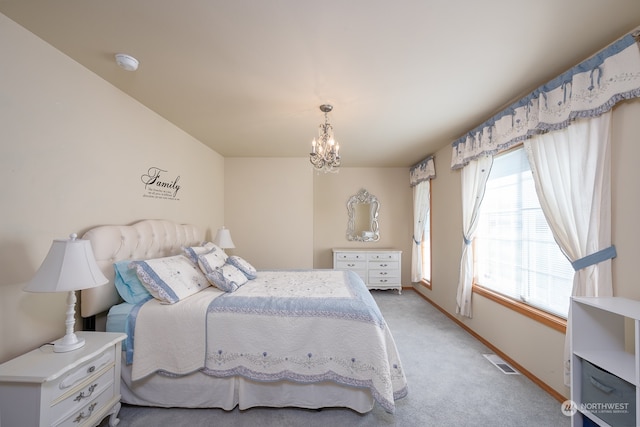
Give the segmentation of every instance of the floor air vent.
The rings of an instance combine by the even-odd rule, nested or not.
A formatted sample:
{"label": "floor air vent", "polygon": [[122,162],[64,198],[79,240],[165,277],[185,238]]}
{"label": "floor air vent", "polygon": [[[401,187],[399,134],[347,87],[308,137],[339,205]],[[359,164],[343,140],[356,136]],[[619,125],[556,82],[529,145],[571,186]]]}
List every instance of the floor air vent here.
{"label": "floor air vent", "polygon": [[518,375],[521,374],[517,371],[500,357],[494,354],[482,354],[488,360],[502,372],[508,375]]}

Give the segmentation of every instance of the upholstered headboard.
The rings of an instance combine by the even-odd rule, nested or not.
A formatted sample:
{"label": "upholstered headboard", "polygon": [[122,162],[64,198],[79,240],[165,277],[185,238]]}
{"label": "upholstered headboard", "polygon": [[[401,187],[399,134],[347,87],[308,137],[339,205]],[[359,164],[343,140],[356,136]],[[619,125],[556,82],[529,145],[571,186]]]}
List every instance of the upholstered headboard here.
{"label": "upholstered headboard", "polygon": [[122,260],[135,260],[155,258],[177,254],[181,252],[181,247],[193,245],[201,243],[204,239],[203,233],[194,225],[180,224],[165,220],[145,220],[129,225],[108,225],[95,227],[84,234],[83,238],[90,241],[98,264],[110,283],[99,287],[82,290],[80,300],[81,316],[86,318],[106,311],[121,301],[114,284],[114,272],[113,263]]}

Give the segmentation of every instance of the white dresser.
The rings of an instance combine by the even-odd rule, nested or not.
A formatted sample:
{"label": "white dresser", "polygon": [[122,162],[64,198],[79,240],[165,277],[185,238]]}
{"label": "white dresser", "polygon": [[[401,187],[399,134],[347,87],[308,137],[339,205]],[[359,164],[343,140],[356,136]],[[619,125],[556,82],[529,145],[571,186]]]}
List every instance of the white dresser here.
{"label": "white dresser", "polygon": [[116,426],[119,421],[117,417],[120,407],[120,376],[121,342],[127,335],[118,333],[87,332],[75,332],[86,340],[85,346],[79,349],[63,353],[54,353],[51,346],[46,345],[0,365],[0,423],[2,427],[21,426],[86,427],[97,426],[106,415],[111,415],[109,426]]}
{"label": "white dresser", "polygon": [[363,280],[369,289],[379,289],[383,290],[392,289],[397,289],[400,295],[402,289],[401,278],[401,255],[402,251],[385,249],[333,249],[333,268],[350,270],[356,272]]}

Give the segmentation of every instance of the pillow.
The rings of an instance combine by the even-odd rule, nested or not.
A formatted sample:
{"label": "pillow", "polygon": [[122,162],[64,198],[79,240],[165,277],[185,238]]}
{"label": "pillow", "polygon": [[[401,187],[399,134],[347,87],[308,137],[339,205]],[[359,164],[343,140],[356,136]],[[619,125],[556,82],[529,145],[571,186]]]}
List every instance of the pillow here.
{"label": "pillow", "polygon": [[184,255],[178,255],[167,257],[147,260],[145,261],[134,261],[130,263],[131,268],[135,268],[138,277],[144,286],[150,293],[155,298],[164,303],[173,304],[210,286],[210,284],[199,268],[195,265]]}
{"label": "pillow", "polygon": [[124,260],[114,263],[114,268],[115,272],[114,281],[115,286],[119,294],[125,302],[132,304],[136,304],[149,298],[151,295],[147,289],[143,286],[138,277],[135,269],[128,267],[132,260]]}
{"label": "pillow", "polygon": [[225,252],[220,248],[214,245],[212,249],[205,253],[201,254],[197,256],[197,265],[199,266],[203,273],[207,274],[212,272],[216,269],[224,265],[228,258]]}
{"label": "pillow", "polygon": [[236,267],[246,275],[248,279],[252,280],[257,277],[257,272],[255,268],[248,262],[244,259],[238,256],[229,256],[226,262]]}
{"label": "pillow", "polygon": [[197,257],[201,254],[205,253],[217,247],[214,243],[210,242],[206,242],[201,244],[201,246],[182,247],[183,254],[188,257],[193,263],[197,265],[198,263]]}
{"label": "pillow", "polygon": [[249,281],[246,275],[236,267],[230,264],[226,264],[205,275],[209,281],[209,282],[221,290],[227,292],[233,292]]}

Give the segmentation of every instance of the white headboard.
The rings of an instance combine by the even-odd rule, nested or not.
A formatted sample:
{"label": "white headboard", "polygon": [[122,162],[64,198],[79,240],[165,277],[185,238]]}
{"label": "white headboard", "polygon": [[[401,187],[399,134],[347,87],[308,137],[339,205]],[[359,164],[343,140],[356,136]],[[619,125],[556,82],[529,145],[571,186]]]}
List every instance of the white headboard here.
{"label": "white headboard", "polygon": [[122,260],[139,260],[174,255],[181,252],[181,247],[199,244],[203,241],[204,235],[195,225],[179,224],[165,220],[144,220],[130,225],[108,225],[95,227],[84,234],[83,238],[91,242],[96,260],[102,271],[109,280],[108,284],[99,287],[82,290],[80,300],[81,316],[86,318],[109,310],[111,306],[118,304],[121,300],[114,285],[114,272],[113,263]]}

